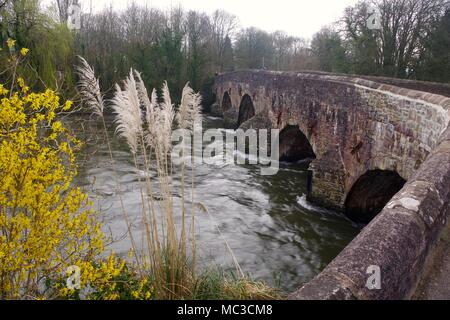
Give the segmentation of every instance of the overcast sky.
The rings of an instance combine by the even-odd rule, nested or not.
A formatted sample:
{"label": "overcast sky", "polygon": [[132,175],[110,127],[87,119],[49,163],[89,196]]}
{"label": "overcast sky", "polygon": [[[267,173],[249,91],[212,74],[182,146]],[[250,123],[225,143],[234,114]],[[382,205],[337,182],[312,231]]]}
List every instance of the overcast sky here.
{"label": "overcast sky", "polygon": [[[143,4],[154,7],[165,9],[181,4],[185,9],[193,9],[205,12],[210,13],[217,9],[222,9],[234,14],[239,18],[241,26],[245,27],[254,26],[270,32],[278,30],[282,30],[291,35],[307,38],[309,38],[323,26],[327,25],[335,21],[342,16],[343,11],[347,6],[355,4],[358,0],[242,0],[135,0],[136,3]],[[89,12],[91,1],[94,12],[102,9],[112,4],[114,8],[121,10],[127,7],[131,0],[80,0],[81,5],[84,12]],[[55,0],[43,0],[44,4]]]}

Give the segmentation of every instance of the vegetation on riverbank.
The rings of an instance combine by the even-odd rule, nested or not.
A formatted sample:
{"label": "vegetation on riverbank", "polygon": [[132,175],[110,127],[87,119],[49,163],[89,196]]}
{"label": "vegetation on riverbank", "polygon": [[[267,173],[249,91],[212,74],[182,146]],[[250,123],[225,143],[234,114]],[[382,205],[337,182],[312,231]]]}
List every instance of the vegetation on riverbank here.
{"label": "vegetation on riverbank", "polygon": [[[42,92],[32,92],[23,77],[13,71],[10,88],[0,84],[0,199],[0,299],[209,299],[214,298],[229,299],[263,299],[280,297],[277,291],[242,275],[234,279],[218,272],[195,271],[195,233],[193,215],[190,227],[185,224],[178,230],[174,223],[174,216],[170,178],[171,171],[168,156],[173,119],[175,115],[167,87],[164,87],[164,103],[159,107],[154,95],[149,100],[139,74],[132,74],[126,79],[124,89],[117,87],[113,108],[118,115],[119,132],[126,137],[131,149],[131,156],[148,156],[142,165],[136,160],[136,167],[146,170],[153,158],[158,166],[158,193],[161,203],[155,204],[152,197],[142,196],[142,216],[148,238],[145,249],[137,248],[130,235],[132,242],[129,258],[119,257],[109,250],[100,217],[84,192],[73,184],[77,172],[76,155],[83,144],[65,128],[59,118],[74,107],[71,101],[63,102],[53,90],[47,89]],[[198,120],[199,96],[186,86],[182,108],[185,112],[176,118],[187,128]],[[89,91],[92,84],[99,84],[91,72],[80,87],[86,101],[92,98],[98,102],[91,105],[100,117],[104,105],[101,92]],[[8,40],[5,51],[9,52],[12,70],[17,70],[30,51],[23,47],[17,52],[12,50],[15,40]],[[140,124],[140,108],[142,102],[147,108],[146,118],[154,125],[144,130]],[[147,176],[142,183],[143,190],[154,193]],[[154,158],[146,152],[152,147]],[[92,71],[86,63],[85,70]],[[162,129],[167,135],[158,134]],[[128,214],[124,208],[124,220]],[[182,212],[183,218],[188,212]]]}
{"label": "vegetation on riverbank", "polygon": [[[363,0],[345,9],[339,21],[330,21],[310,39],[289,35],[281,31],[269,32],[252,27],[242,29],[237,16],[219,9],[211,14],[176,7],[166,10],[132,3],[123,11],[109,7],[94,13],[83,13],[81,19],[81,29],[73,33],[65,26],[68,18],[67,9],[73,0],[59,0],[47,1],[51,6],[43,8],[39,0],[0,0],[0,43],[4,44],[8,38],[16,39],[18,48],[26,47],[31,49],[29,60],[22,68],[32,89],[41,90],[47,87],[57,90],[65,97],[71,97],[77,80],[72,70],[78,54],[84,56],[99,74],[102,86],[109,97],[113,90],[113,85],[125,77],[131,67],[143,72],[143,80],[148,87],[156,87],[166,79],[174,94],[173,99],[178,102],[184,84],[189,80],[194,90],[202,92],[207,108],[213,101],[211,89],[215,73],[246,69],[267,69],[285,71],[316,70],[445,82],[449,81],[450,60],[448,56],[450,12],[446,0],[399,0],[375,1]],[[367,21],[372,12],[375,7],[381,14],[382,30],[372,30],[367,27]],[[8,63],[0,52],[0,70]],[[0,82],[9,84],[4,74],[0,74]]]}
{"label": "vegetation on riverbank", "polygon": [[[149,95],[139,72],[131,69],[128,76],[121,85],[116,84],[114,95],[110,103],[115,116],[116,133],[127,142],[136,170],[145,173],[140,184],[142,225],[144,226],[144,244],[138,249],[128,218],[128,213],[122,204],[123,215],[128,227],[128,233],[134,256],[136,269],[139,274],[144,274],[152,278],[152,285],[160,298],[170,299],[189,298],[275,298],[279,296],[278,292],[262,283],[252,281],[245,276],[234,256],[237,278],[232,281],[220,272],[196,272],[196,261],[197,256],[195,218],[196,213],[209,214],[207,209],[200,203],[195,202],[195,168],[192,156],[190,140],[184,140],[201,133],[202,116],[201,111],[201,96],[194,92],[187,83],[182,92],[180,105],[176,108],[172,101],[167,82],[163,83],[159,99],[155,88]],[[80,80],[78,88],[83,101],[103,123],[106,138],[107,134],[104,117],[104,110],[106,103],[103,98],[100,82],[95,76],[94,71],[84,59],[80,58],[81,65],[77,70]],[[172,152],[172,139],[174,128],[182,129],[180,157],[182,162],[175,166],[171,160]],[[174,192],[171,176],[177,171],[181,176],[181,213],[174,210]],[[192,184],[185,183],[187,174],[192,175]],[[121,188],[115,173],[116,187]],[[111,161],[115,172],[113,156],[110,151]],[[175,223],[181,215],[181,226]],[[157,174],[152,177],[151,168]]]}
{"label": "vegetation on riverbank", "polygon": [[[204,92],[207,107],[214,99],[211,88],[215,74],[239,69],[316,70],[442,81],[449,81],[450,59],[448,54],[450,10],[444,0],[390,0],[373,2],[381,10],[382,30],[373,30],[367,27],[367,18],[370,13],[369,1],[364,0],[346,10],[340,22],[317,33],[311,41],[289,36],[281,32],[269,33],[255,28],[239,29],[236,16],[219,10],[210,15],[176,8],[167,11],[130,5],[124,12],[116,12],[111,8],[95,14],[84,15],[81,31],[73,32],[66,27],[67,12],[41,8],[39,0],[0,0],[0,101],[0,264],[0,298],[9,299],[253,299],[280,298],[280,292],[244,275],[230,249],[235,265],[235,277],[219,271],[196,270],[195,214],[208,214],[208,210],[195,200],[195,183],[187,185],[188,175],[195,176],[195,168],[184,165],[173,167],[170,159],[172,130],[177,127],[194,135],[201,120],[201,100],[197,91]],[[126,209],[122,204],[122,215],[127,224],[130,243],[129,258],[119,257],[109,250],[100,217],[84,192],[73,184],[77,173],[76,156],[83,144],[63,126],[59,117],[82,105],[102,122],[106,110],[114,110],[119,136],[127,141],[136,170],[140,172],[141,218],[145,240],[141,247],[136,244]],[[182,172],[181,212],[174,210],[174,193],[171,178],[175,170]],[[81,60],[81,66],[75,73],[72,66],[78,63],[77,54],[83,54],[99,73],[97,78],[86,60]],[[59,98],[71,96],[77,99],[75,103]],[[70,0],[58,0],[58,4],[71,4]],[[122,187],[114,176],[117,191]],[[148,93],[146,88],[158,87]],[[112,167],[115,160],[110,151]],[[181,225],[174,223],[180,216]],[[184,85],[189,79],[192,86]]]}

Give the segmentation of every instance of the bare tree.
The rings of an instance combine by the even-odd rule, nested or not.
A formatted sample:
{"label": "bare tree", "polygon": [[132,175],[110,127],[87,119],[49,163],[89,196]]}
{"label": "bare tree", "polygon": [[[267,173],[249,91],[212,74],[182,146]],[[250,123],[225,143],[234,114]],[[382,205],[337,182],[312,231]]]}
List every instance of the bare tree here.
{"label": "bare tree", "polygon": [[216,64],[219,68],[219,72],[223,71],[224,65],[223,61],[227,38],[233,40],[237,31],[239,26],[237,17],[222,10],[216,10],[212,15],[212,29],[213,55],[215,56]]}
{"label": "bare tree", "polygon": [[0,1],[0,9],[2,9],[5,5],[6,7],[6,5],[9,0],[2,0],[4,1]]}
{"label": "bare tree", "polygon": [[59,18],[61,23],[66,23],[68,19],[68,10],[70,6],[74,1],[75,0],[56,0],[57,5],[59,14]]}
{"label": "bare tree", "polygon": [[[391,76],[402,77],[407,77],[413,67],[415,57],[423,50],[423,40],[431,31],[433,23],[444,13],[446,0],[363,0],[354,7],[347,8],[344,17],[341,22],[345,38],[350,44],[350,52],[355,59],[355,63],[361,65],[360,73],[378,73]],[[370,6],[378,8],[381,14],[381,30],[372,30],[367,27],[366,23]]]}
{"label": "bare tree", "polygon": [[208,35],[210,34],[211,26],[210,19],[206,14],[193,11],[189,11],[187,15],[186,24],[186,34],[187,36],[186,41],[188,65],[188,72],[193,88],[198,89],[204,77],[205,73],[204,69],[208,59],[208,54],[207,50],[208,44]]}

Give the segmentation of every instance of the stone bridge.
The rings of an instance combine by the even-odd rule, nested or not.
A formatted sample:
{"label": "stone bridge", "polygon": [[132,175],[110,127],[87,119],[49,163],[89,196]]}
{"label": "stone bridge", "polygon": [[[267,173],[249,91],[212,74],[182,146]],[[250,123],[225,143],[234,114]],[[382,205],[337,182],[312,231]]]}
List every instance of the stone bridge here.
{"label": "stone bridge", "polygon": [[[308,200],[345,213],[355,221],[369,223],[360,234],[321,274],[290,297],[298,298],[403,298],[410,295],[420,275],[431,247],[447,219],[449,208],[450,176],[450,97],[450,85],[376,77],[361,77],[309,72],[238,71],[217,76],[214,89],[217,103],[213,107],[214,112],[223,116],[227,126],[233,128],[280,128],[280,160],[292,161],[310,158],[311,180],[308,184]],[[376,265],[390,272],[383,283],[391,289],[373,291],[365,288],[366,272],[369,265]],[[405,262],[409,265],[401,266]]]}

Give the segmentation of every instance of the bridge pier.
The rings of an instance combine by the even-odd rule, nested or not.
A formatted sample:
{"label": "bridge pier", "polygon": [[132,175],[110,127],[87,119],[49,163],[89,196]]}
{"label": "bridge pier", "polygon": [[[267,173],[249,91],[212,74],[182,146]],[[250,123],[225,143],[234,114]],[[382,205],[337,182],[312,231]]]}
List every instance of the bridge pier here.
{"label": "bridge pier", "polygon": [[332,209],[343,213],[345,209],[344,205],[346,193],[344,187],[345,183],[344,170],[341,163],[335,160],[340,158],[338,154],[330,150],[328,152],[313,161],[310,165],[310,169],[312,173],[311,189],[307,197],[308,201],[315,203],[326,208]]}
{"label": "bridge pier", "polygon": [[344,192],[341,183],[341,175],[337,172],[326,171],[312,164],[310,168],[312,172],[311,189],[307,195],[307,200],[320,206],[340,212],[345,212],[344,201]]}

